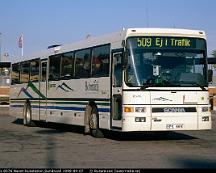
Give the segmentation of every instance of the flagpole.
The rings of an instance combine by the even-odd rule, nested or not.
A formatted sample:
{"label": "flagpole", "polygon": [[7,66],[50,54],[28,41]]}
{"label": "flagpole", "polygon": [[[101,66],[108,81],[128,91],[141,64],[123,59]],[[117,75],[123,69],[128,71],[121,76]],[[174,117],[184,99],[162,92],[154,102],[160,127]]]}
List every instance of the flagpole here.
{"label": "flagpole", "polygon": [[24,38],[22,33],[22,56],[23,58],[23,54],[24,44]]}

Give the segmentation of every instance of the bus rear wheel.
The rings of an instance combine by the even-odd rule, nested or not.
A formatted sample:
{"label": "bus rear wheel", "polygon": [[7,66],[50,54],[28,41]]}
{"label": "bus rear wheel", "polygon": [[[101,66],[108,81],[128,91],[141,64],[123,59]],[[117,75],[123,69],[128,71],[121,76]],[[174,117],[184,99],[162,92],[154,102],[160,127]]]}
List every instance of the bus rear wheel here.
{"label": "bus rear wheel", "polygon": [[99,128],[99,116],[96,106],[92,106],[91,113],[89,118],[89,122],[90,132],[93,137],[99,138],[103,138],[104,136],[102,132]]}
{"label": "bus rear wheel", "polygon": [[33,126],[32,117],[31,111],[31,107],[29,103],[27,103],[29,102],[25,103],[24,107],[23,116],[23,125],[28,126]]}

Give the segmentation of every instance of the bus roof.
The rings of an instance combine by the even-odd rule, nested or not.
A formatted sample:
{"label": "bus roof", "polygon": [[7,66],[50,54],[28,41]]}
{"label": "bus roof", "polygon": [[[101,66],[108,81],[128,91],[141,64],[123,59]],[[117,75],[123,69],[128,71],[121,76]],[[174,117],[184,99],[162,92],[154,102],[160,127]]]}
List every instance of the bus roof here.
{"label": "bus roof", "polygon": [[47,58],[51,55],[60,54],[60,53],[72,51],[100,45],[112,43],[112,49],[118,48],[122,44],[122,40],[126,39],[127,37],[134,36],[167,36],[188,37],[194,37],[206,39],[206,36],[204,31],[198,30],[182,29],[170,28],[127,28],[129,29],[124,29],[121,31],[95,37],[89,36],[83,40],[69,44],[65,44],[57,46],[53,46],[53,48],[46,49],[42,51],[34,53],[34,54],[27,56],[22,57],[22,59],[17,60],[17,59],[13,61],[13,63],[27,60],[31,59],[42,58]]}
{"label": "bus roof", "polygon": [[167,28],[131,28],[127,30],[127,36],[139,35],[158,36],[167,36],[186,37],[195,37],[202,38],[206,39],[206,35],[204,31],[200,30],[193,30],[185,29]]}

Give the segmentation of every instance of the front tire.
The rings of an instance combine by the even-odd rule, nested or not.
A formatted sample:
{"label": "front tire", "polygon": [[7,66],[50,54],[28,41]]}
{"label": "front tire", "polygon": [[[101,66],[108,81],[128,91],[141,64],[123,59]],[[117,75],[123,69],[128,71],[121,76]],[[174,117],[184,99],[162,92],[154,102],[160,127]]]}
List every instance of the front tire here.
{"label": "front tire", "polygon": [[86,121],[87,125],[85,125],[85,132],[89,133],[94,137],[99,138],[103,138],[104,136],[102,132],[99,128],[99,116],[96,106],[92,105],[94,106],[87,105],[86,110]]}

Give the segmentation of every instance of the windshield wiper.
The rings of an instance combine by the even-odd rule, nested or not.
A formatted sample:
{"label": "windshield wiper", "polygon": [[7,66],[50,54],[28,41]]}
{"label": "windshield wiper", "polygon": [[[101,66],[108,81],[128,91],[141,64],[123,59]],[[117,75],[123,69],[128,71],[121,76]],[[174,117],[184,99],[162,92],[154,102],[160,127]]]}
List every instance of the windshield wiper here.
{"label": "windshield wiper", "polygon": [[[205,87],[204,86],[199,84],[198,82],[192,81],[178,81],[180,82],[171,83],[168,85],[162,85],[160,86],[170,87],[175,87],[185,85],[197,86],[201,88],[203,92],[204,91],[207,91]],[[140,90],[145,90],[150,87],[156,87],[158,86],[155,84],[143,84],[140,88]],[[159,86],[161,85],[158,85]]]}
{"label": "windshield wiper", "polygon": [[201,88],[203,91],[207,91],[204,86],[199,84],[198,82],[192,81],[181,81],[179,82],[180,86],[182,84],[189,84],[193,86],[197,86]]}
{"label": "windshield wiper", "polygon": [[140,89],[141,90],[145,90],[149,87],[151,86],[145,84],[141,86]]}

